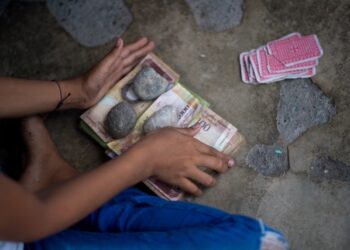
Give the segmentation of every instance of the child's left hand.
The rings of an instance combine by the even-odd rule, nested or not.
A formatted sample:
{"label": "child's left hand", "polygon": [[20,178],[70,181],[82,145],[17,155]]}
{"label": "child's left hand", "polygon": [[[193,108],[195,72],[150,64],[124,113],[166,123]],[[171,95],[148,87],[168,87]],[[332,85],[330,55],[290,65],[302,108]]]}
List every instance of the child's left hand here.
{"label": "child's left hand", "polygon": [[115,47],[95,66],[84,75],[74,80],[74,83],[79,90],[80,94],[80,100],[78,108],[87,108],[93,105],[99,101],[115,83],[121,79],[126,74],[145,56],[155,48],[154,43],[146,38],[142,38],[135,42],[125,46],[122,39],[118,39]]}

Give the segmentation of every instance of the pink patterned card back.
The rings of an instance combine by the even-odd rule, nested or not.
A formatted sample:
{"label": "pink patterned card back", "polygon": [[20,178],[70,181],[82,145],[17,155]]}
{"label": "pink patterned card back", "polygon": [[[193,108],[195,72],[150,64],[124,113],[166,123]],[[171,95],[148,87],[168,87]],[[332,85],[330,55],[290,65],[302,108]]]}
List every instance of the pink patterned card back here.
{"label": "pink patterned card back", "polygon": [[316,35],[309,35],[299,38],[288,39],[282,40],[278,40],[267,44],[268,49],[271,55],[275,56],[280,62],[287,66],[292,66],[304,62],[315,60],[322,56],[323,52],[318,39]]}
{"label": "pink patterned card back", "polygon": [[[278,41],[290,41],[296,39],[298,39],[302,37],[300,33],[296,32],[292,32],[294,33],[291,33],[278,39],[268,42],[267,45],[270,44],[271,44]],[[268,54],[271,54],[271,51],[269,50],[269,46],[266,46]]]}
{"label": "pink patterned card back", "polygon": [[247,52],[242,52],[239,57],[240,62],[241,76],[243,82],[246,83],[251,83],[251,80],[249,78],[249,74],[245,58],[246,56],[247,58],[248,54]]}
{"label": "pink patterned card back", "polygon": [[269,56],[266,51],[264,47],[262,47],[258,49],[257,56],[259,69],[260,75],[264,77],[281,76],[291,74],[300,74],[305,72],[305,69],[296,69],[290,68],[290,69],[283,72],[273,73],[269,71],[268,56]]}
{"label": "pink patterned card back", "polygon": [[306,62],[296,64],[292,66],[287,67],[274,56],[272,55],[267,54],[267,67],[269,72],[272,73],[282,73],[287,72],[291,70],[308,69],[314,67],[316,67],[318,64],[318,59]]}
{"label": "pink patterned card back", "polygon": [[259,67],[257,57],[257,53],[256,51],[249,53],[249,59],[251,64],[253,68],[254,74],[257,82],[262,83],[268,83],[274,81],[276,81],[284,77],[282,76],[284,75],[277,75],[266,77],[260,75],[259,71]]}
{"label": "pink patterned card back", "polygon": [[316,75],[316,67],[308,69],[304,75],[300,76],[302,78],[308,78],[313,76]]}
{"label": "pink patterned card back", "polygon": [[259,73],[262,77],[268,77],[281,76],[281,74],[275,74],[271,73],[268,71],[268,67],[267,54],[264,48],[265,47],[260,47],[257,51],[257,62]]}

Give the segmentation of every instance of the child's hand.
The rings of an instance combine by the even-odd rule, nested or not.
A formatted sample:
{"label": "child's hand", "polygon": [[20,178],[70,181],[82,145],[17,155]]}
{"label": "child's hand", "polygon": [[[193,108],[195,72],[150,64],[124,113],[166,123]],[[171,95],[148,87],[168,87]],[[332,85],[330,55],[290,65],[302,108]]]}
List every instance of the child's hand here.
{"label": "child's hand", "polygon": [[229,166],[233,166],[234,161],[226,155],[218,151],[213,148],[202,143],[193,137],[197,133],[200,128],[195,128],[181,129],[169,128],[161,129],[146,136],[129,150],[126,154],[142,168],[149,170],[148,174],[168,183],[179,187],[185,191],[199,196],[202,192],[194,182],[207,186],[215,185],[215,179],[211,176],[198,168],[199,166],[208,168],[220,172],[225,172]]}
{"label": "child's hand", "polygon": [[95,66],[84,75],[76,80],[75,83],[78,82],[79,89],[81,96],[80,108],[87,108],[93,105],[99,101],[115,83],[121,79],[126,74],[147,54],[153,50],[155,46],[154,43],[146,38],[142,38],[137,41],[129,45],[124,46],[122,39],[118,39],[116,46]]}

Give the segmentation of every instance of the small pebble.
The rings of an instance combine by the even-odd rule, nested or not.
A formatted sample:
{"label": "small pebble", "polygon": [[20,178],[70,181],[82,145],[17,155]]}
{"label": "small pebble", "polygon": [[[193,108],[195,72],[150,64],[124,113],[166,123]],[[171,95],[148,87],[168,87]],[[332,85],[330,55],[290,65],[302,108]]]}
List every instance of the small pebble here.
{"label": "small pebble", "polygon": [[116,139],[118,139],[122,138],[126,136],[132,131],[136,124],[137,116],[136,112],[135,111],[131,105],[126,102],[121,102],[113,107],[109,112],[107,115],[105,122],[105,127],[110,136]]}
{"label": "small pebble", "polygon": [[174,107],[169,105],[166,105],[152,115],[145,123],[143,127],[144,133],[148,133],[154,130],[166,127],[176,127],[178,120],[178,113]]}
{"label": "small pebble", "polygon": [[141,99],[145,101],[154,100],[168,89],[169,83],[165,78],[160,75],[152,68],[148,66],[146,66],[137,74],[134,80],[133,86],[133,90],[137,96]]}
{"label": "small pebble", "polygon": [[140,99],[138,97],[133,90],[132,84],[128,84],[123,87],[121,93],[122,91],[122,96],[124,99],[125,100],[132,102],[134,102]]}

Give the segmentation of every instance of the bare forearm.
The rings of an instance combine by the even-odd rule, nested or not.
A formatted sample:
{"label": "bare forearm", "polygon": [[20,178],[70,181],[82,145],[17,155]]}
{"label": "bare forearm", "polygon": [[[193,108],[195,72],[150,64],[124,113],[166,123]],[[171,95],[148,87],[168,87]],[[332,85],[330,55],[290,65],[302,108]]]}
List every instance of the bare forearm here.
{"label": "bare forearm", "polygon": [[[53,111],[61,99],[59,88],[55,83],[51,81],[29,80],[5,77],[0,77],[0,118],[5,118],[18,117]],[[70,92],[70,96],[66,99],[62,108],[77,108],[82,101],[79,91],[79,79],[67,80],[59,82],[61,89],[63,98],[67,96]]]}
{"label": "bare forearm", "polygon": [[[124,189],[148,177],[148,171],[140,166],[138,162],[129,160],[135,157],[120,157],[119,159],[108,162],[93,171],[83,174],[60,185],[42,194],[40,199],[26,196],[18,197],[13,202],[18,204],[7,204],[11,207],[17,207],[16,211],[9,214],[16,214],[15,218],[9,218],[7,215],[0,225],[0,234],[5,240],[22,241],[31,241],[42,238],[66,228],[83,218],[88,214],[96,209],[112,197]],[[4,215],[6,215],[6,209]]]}
{"label": "bare forearm", "polygon": [[58,187],[46,194],[43,200],[46,205],[46,214],[47,220],[45,224],[45,233],[50,234],[67,227],[78,221],[96,209],[119,192],[141,181],[149,176],[148,171],[140,166],[140,164],[130,160],[130,157],[122,157],[116,160],[109,162],[90,172],[69,181]]}

